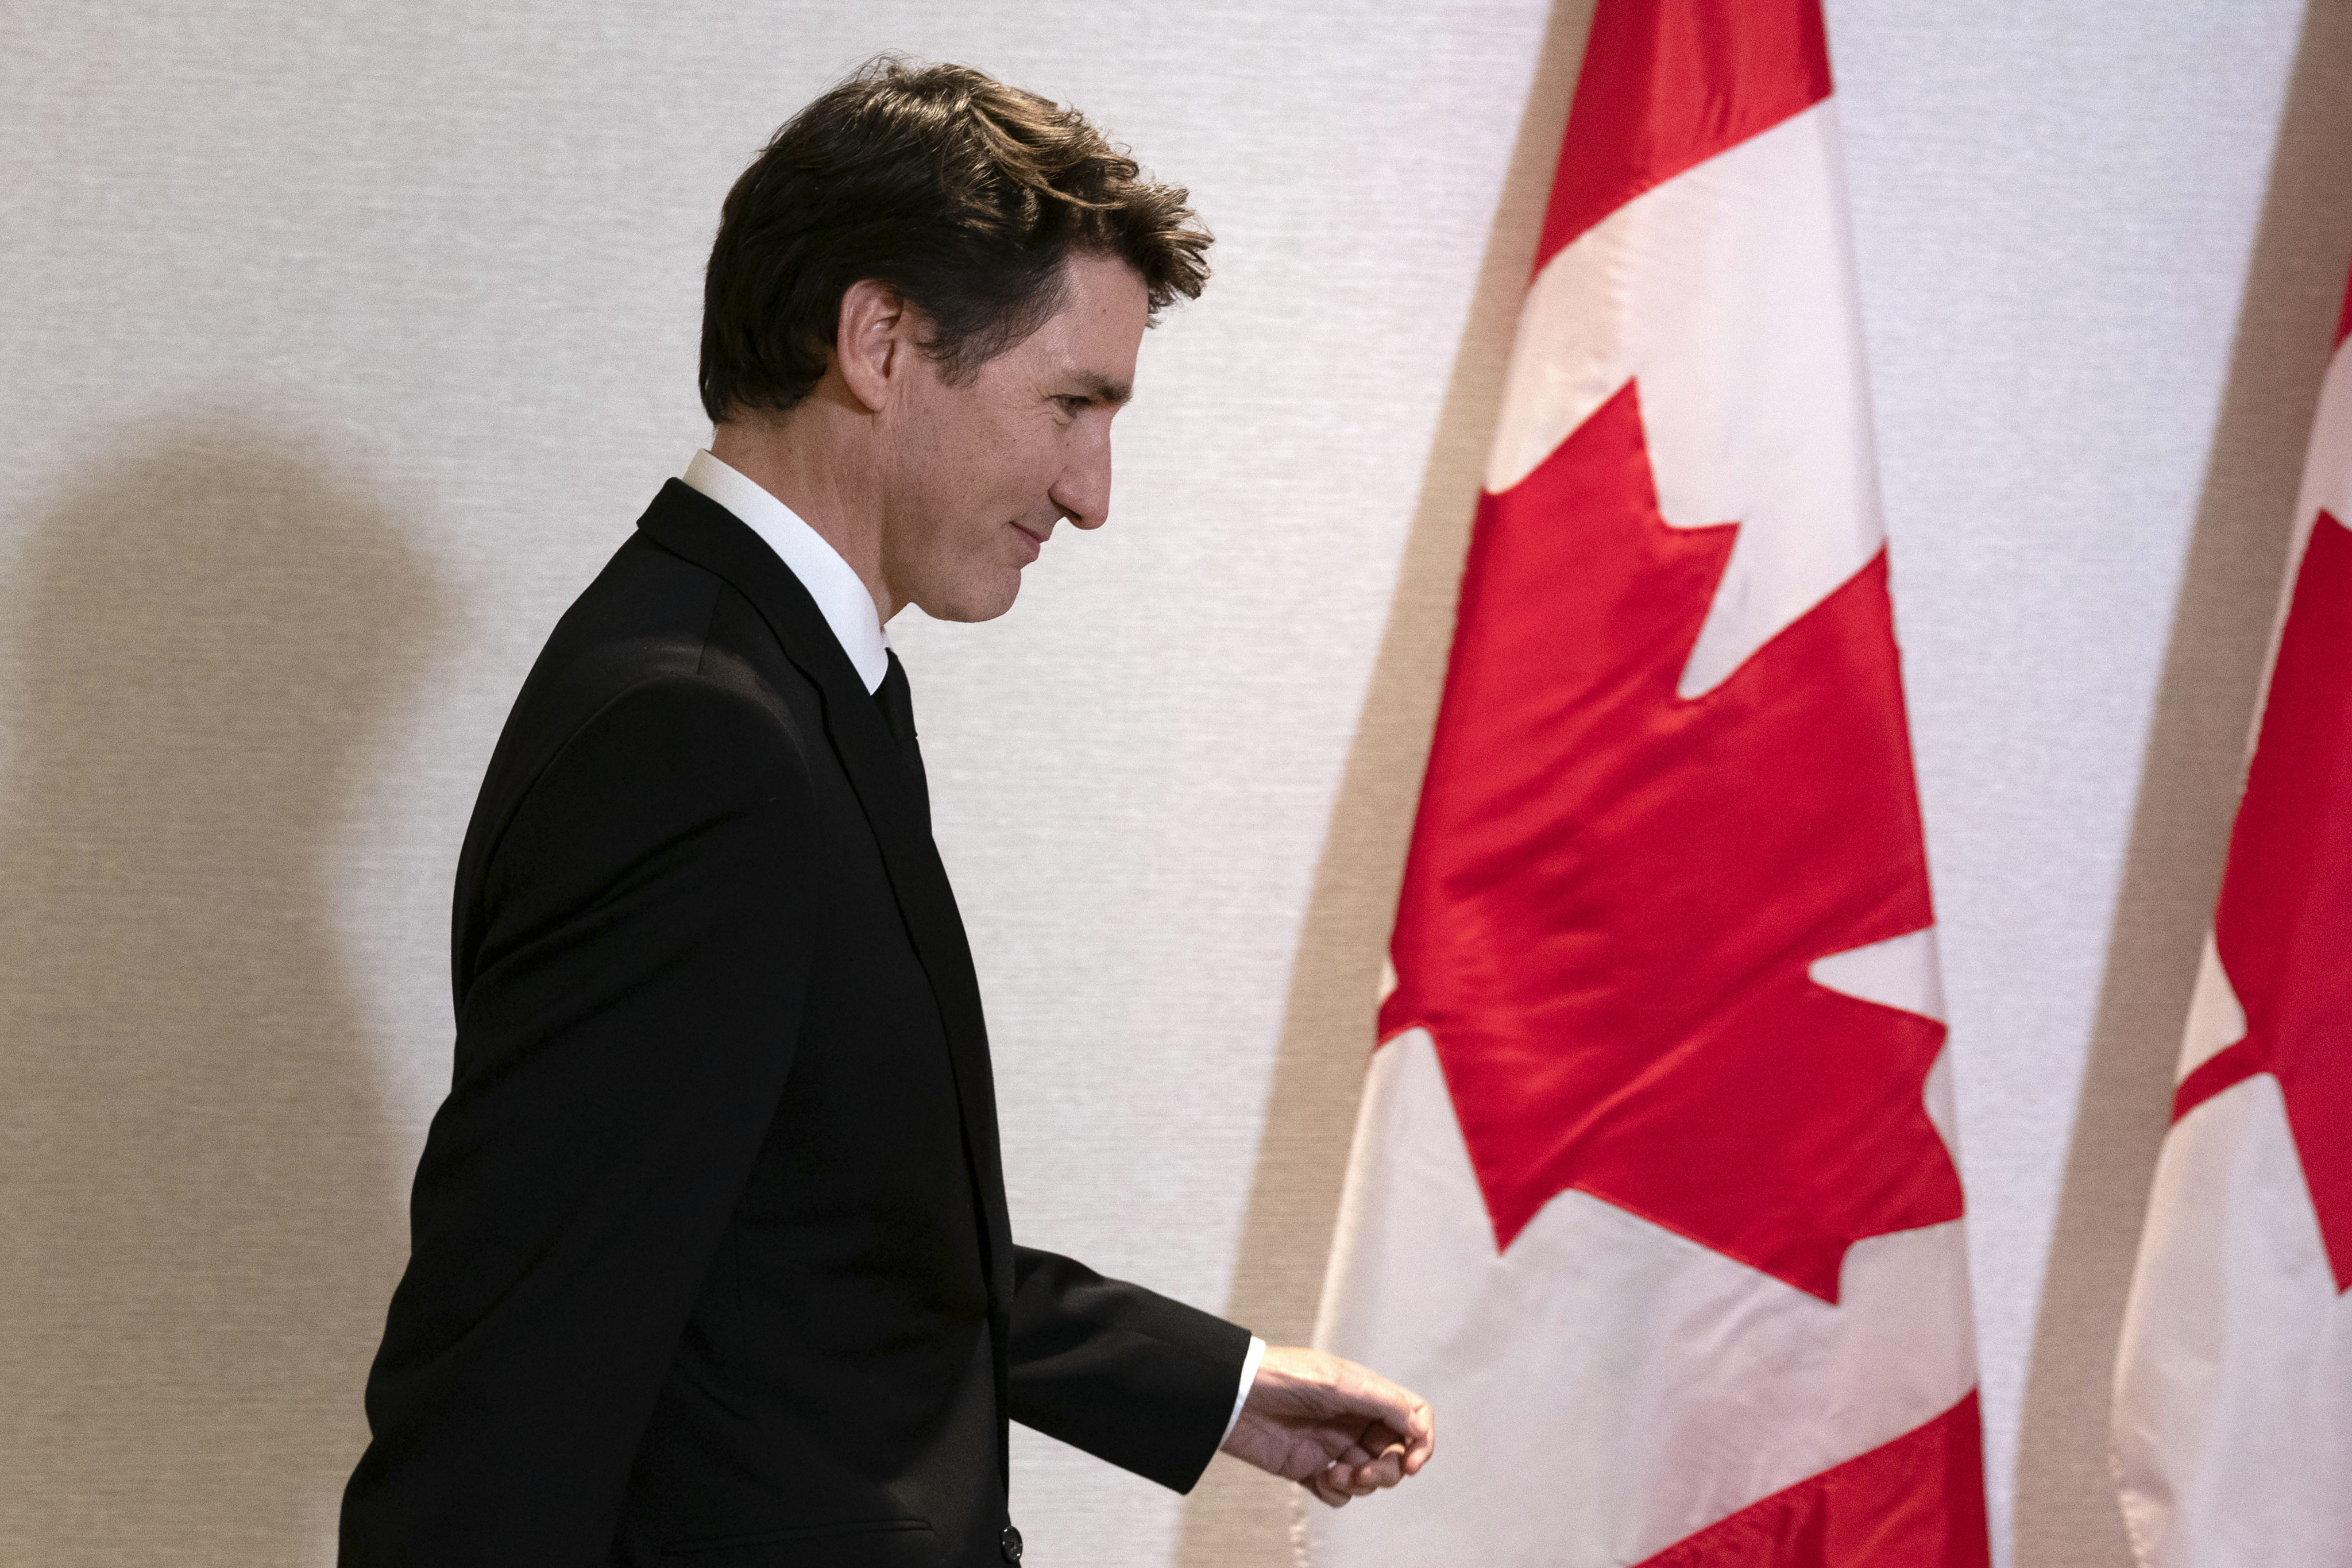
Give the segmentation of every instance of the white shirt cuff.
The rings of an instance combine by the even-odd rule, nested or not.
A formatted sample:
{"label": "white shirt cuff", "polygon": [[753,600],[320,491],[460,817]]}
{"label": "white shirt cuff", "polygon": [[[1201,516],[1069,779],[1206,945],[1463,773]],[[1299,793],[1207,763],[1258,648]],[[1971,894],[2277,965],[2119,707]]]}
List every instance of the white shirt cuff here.
{"label": "white shirt cuff", "polygon": [[1235,1401],[1224,1432],[1220,1439],[1219,1447],[1229,1437],[1237,1423],[1254,1383],[1266,1348],[1265,1342],[1253,1335],[1241,1373]]}

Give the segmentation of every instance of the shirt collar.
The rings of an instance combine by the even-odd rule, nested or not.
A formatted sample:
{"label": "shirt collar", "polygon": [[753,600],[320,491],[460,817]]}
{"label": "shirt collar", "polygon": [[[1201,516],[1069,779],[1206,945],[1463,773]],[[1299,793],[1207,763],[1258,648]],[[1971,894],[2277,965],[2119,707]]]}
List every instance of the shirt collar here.
{"label": "shirt collar", "polygon": [[818,532],[764,489],[705,449],[698,450],[683,476],[683,482],[730,511],[759,535],[809,592],[826,623],[870,693],[878,688],[887,672],[889,641],[870,593],[853,569]]}

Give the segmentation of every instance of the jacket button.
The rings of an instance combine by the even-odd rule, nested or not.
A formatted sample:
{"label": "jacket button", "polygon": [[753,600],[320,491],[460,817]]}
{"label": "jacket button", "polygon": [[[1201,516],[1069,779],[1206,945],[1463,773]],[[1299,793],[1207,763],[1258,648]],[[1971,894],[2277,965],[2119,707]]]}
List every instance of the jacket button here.
{"label": "jacket button", "polygon": [[1008,1523],[1000,1533],[1000,1552],[1004,1562],[1009,1564],[1018,1564],[1022,1559],[1023,1539],[1020,1531]]}

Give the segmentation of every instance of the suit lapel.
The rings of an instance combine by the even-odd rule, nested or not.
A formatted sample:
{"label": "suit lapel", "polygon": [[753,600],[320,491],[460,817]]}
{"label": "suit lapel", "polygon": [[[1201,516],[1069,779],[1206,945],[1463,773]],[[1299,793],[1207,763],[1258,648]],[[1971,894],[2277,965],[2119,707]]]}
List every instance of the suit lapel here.
{"label": "suit lapel", "polygon": [[803,585],[755,532],[719,504],[674,479],[664,487],[638,525],[662,547],[724,578],[747,598],[773,630],[792,663],[816,686],[823,700],[826,731],[878,845],[892,888],[935,998],[948,1044],[974,1186],[983,1220],[992,1309],[1000,1315],[1010,1307],[1012,1258],[990,1058],[977,981],[961,918],[905,760],[881,712]]}

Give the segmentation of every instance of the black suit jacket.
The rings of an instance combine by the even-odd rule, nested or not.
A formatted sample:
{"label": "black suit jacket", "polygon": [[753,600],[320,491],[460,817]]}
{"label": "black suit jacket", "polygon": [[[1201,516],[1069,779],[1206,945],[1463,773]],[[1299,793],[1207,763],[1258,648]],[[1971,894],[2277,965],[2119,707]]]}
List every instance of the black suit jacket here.
{"label": "black suit jacket", "polygon": [[753,532],[724,509],[675,480],[556,629],[517,701],[484,783],[457,870],[453,957],[457,1026],[453,1089],[434,1121],[413,1188],[412,1252],[366,1391],[373,1440],[344,1493],[341,1560],[351,1568],[993,1564],[1006,1521],[1007,1416],[1182,1491],[1199,1477],[1229,1416],[1248,1342],[1241,1328],[1011,1241],[982,1006],[961,919],[930,837],[922,781],[802,584]]}

